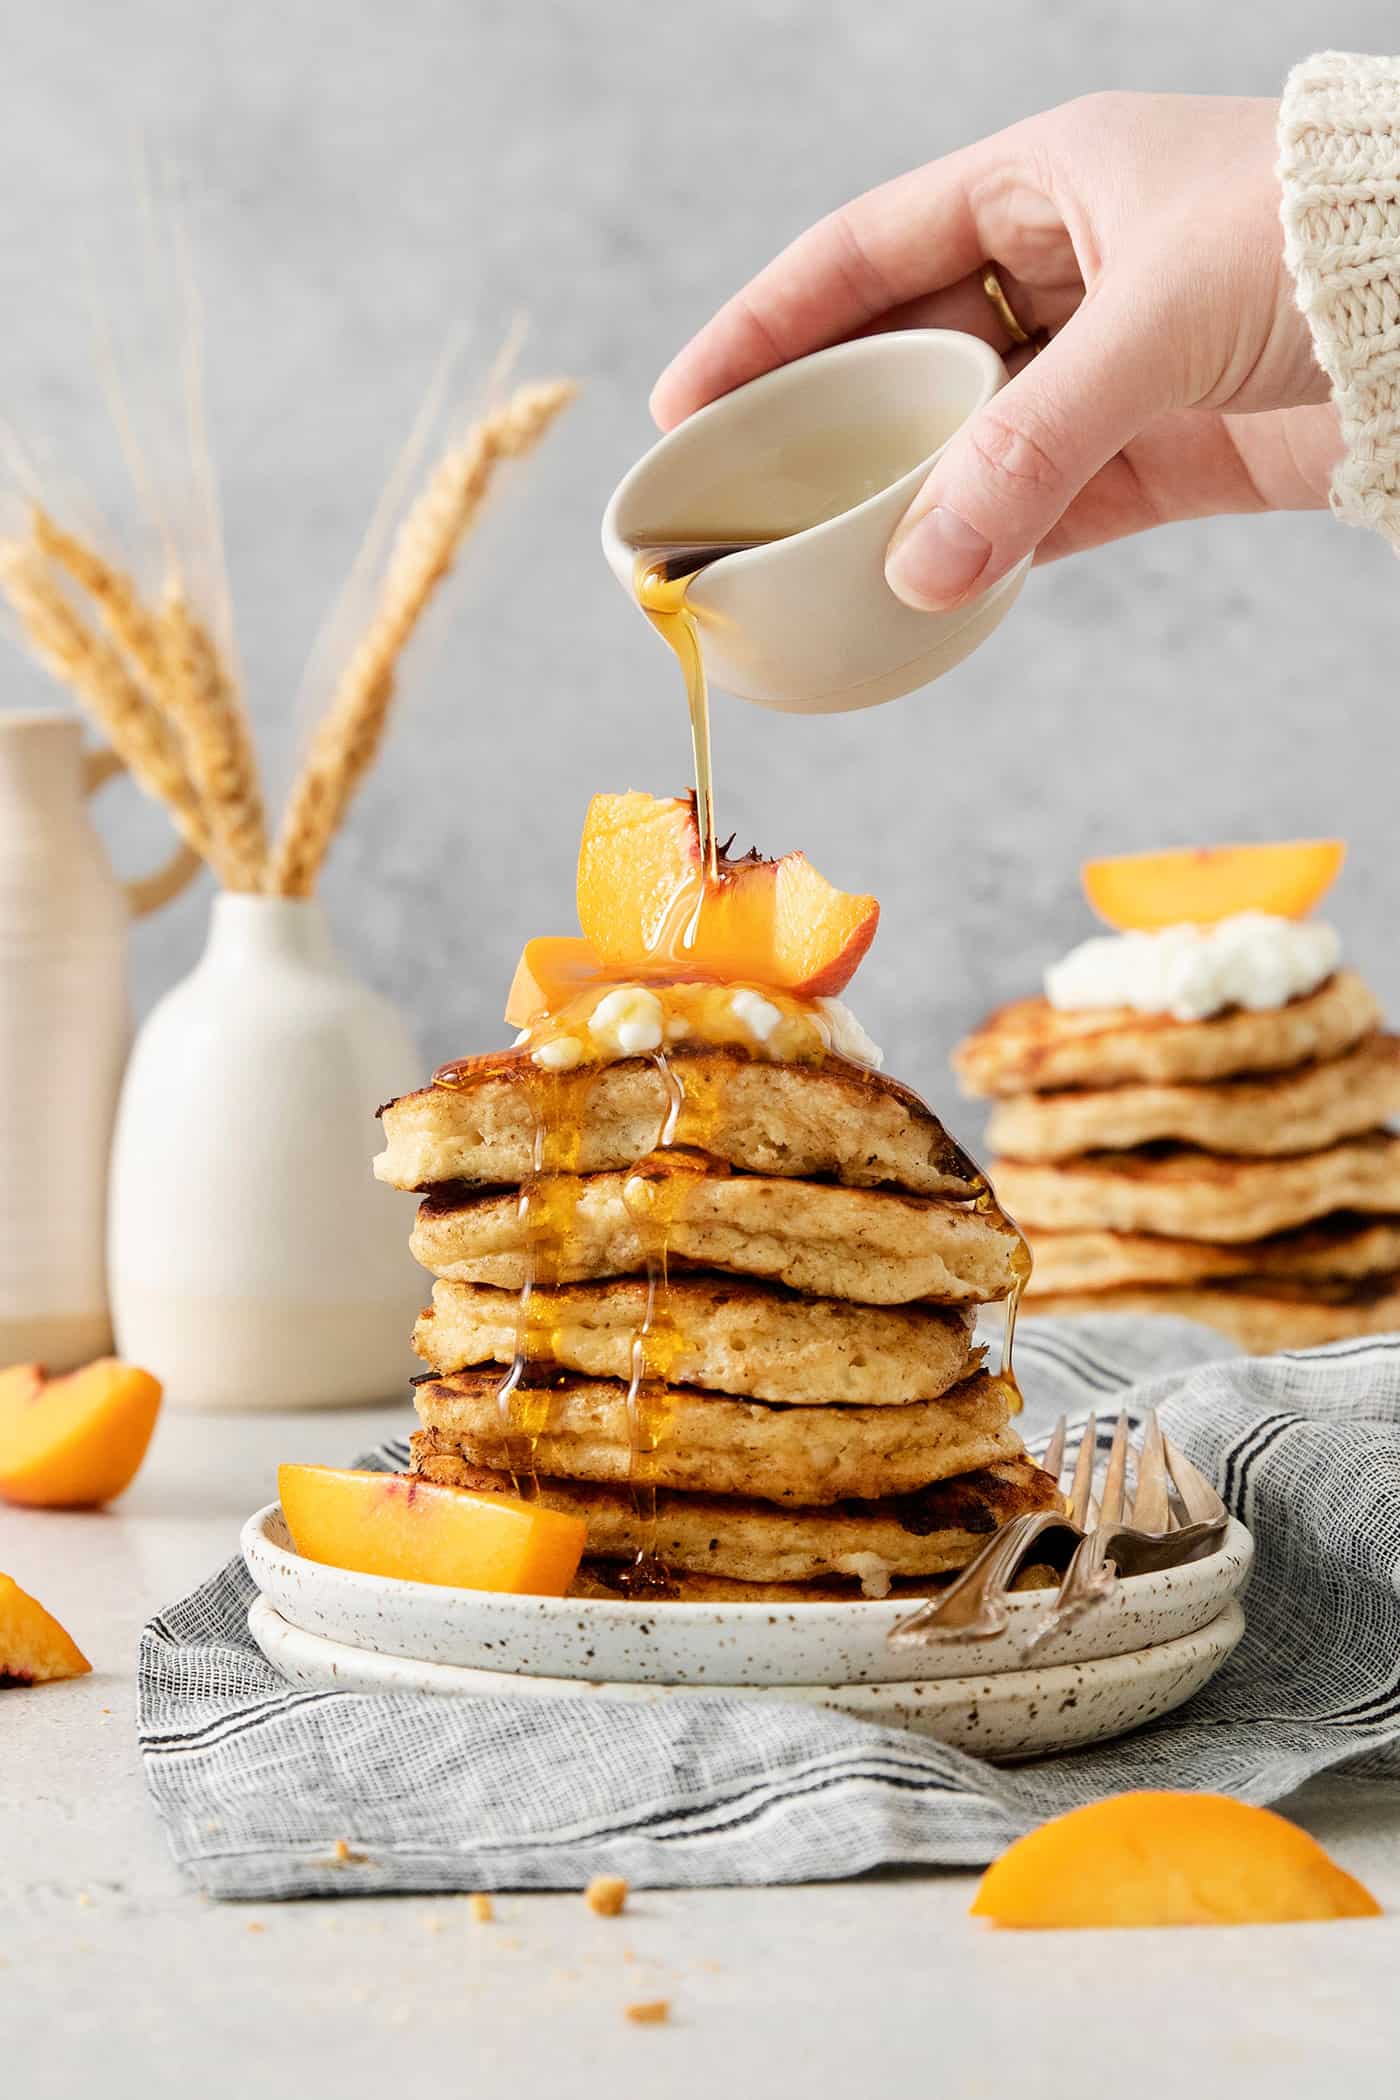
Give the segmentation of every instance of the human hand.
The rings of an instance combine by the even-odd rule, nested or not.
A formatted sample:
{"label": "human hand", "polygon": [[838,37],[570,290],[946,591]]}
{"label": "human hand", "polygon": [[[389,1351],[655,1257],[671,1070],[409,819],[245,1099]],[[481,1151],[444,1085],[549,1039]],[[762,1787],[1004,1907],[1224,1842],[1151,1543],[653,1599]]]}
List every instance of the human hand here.
{"label": "human hand", "polygon": [[[1222,512],[1321,507],[1341,446],[1337,419],[1284,263],[1271,100],[1108,93],[1065,104],[869,192],[804,233],[717,314],[660,377],[651,400],[656,421],[667,430],[708,401],[786,361],[852,335],[908,326],[962,328],[1008,353],[1011,382],[950,441],[890,542],[886,576],[898,596],[919,607],[944,608],[984,590],[1034,548],[1042,561],[1173,520]],[[980,281],[989,259],[1023,328],[1050,336],[1040,355],[1014,351]]]}

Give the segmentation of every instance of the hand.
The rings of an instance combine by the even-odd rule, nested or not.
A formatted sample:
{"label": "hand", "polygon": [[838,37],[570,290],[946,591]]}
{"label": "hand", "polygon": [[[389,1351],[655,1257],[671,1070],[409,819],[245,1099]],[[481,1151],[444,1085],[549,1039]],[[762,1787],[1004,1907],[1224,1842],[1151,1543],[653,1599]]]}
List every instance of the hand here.
{"label": "hand", "polygon": [[[1284,261],[1274,140],[1277,105],[1271,101],[1105,93],[1059,107],[869,192],[807,231],[722,309],[661,376],[651,400],[657,423],[668,429],[714,397],[794,357],[853,335],[906,326],[955,327],[981,336],[1009,355],[1011,382],[950,441],[891,541],[886,574],[896,594],[917,607],[944,608],[985,589],[1033,548],[1042,561],[1173,520],[1222,512],[1321,507],[1341,448],[1338,425]],[[989,259],[1022,326],[1049,333],[1042,353],[1014,352],[979,280]]]}

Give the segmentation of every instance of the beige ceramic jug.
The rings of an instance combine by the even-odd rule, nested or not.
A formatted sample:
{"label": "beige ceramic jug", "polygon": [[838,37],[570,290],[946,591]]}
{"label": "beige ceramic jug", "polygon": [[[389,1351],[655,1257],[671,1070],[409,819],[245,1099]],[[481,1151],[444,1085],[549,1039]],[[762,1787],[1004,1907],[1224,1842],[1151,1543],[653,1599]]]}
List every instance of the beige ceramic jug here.
{"label": "beige ceramic jug", "polygon": [[182,845],[163,871],[127,886],[113,874],[86,807],[89,794],[123,768],[114,752],[83,750],[80,723],[57,713],[0,713],[0,1365],[32,1360],[63,1369],[102,1353],[112,1344],[104,1261],[106,1185],[112,1129],[130,1032],[127,986],[127,930],[130,917],[154,909],[184,887],[201,863]]}

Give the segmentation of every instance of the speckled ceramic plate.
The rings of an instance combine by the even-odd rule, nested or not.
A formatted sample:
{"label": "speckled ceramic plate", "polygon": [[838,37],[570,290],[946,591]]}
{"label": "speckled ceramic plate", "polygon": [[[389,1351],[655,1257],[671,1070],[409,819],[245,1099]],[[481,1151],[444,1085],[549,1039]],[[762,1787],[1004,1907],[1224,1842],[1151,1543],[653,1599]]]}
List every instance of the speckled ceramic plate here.
{"label": "speckled ceramic plate", "polygon": [[996,1674],[884,1684],[708,1686],[603,1682],[502,1673],[427,1662],[351,1647],[291,1627],[263,1595],[250,1607],[249,1629],[268,1660],[294,1684],[359,1692],[426,1692],[443,1696],[563,1696],[637,1703],[675,1697],[777,1699],[817,1705],[886,1726],[905,1728],[979,1755],[1003,1760],[1041,1754],[1114,1737],[1168,1713],[1202,1687],[1235,1647],[1244,1629],[1244,1613],[1232,1602],[1205,1627],[1157,1646],[1105,1659]]}
{"label": "speckled ceramic plate", "polygon": [[[868,1685],[956,1677],[973,1667],[984,1677],[1025,1668],[1026,1644],[1048,1606],[1046,1592],[1014,1596],[1008,1629],[990,1641],[901,1653],[887,1647],[887,1631],[917,1606],[910,1598],[784,1605],[552,1599],[471,1591],[363,1575],[304,1560],[293,1550],[279,1506],[274,1503],[249,1520],[241,1538],[244,1558],[255,1582],[288,1624],[352,1648],[436,1664],[537,1677],[671,1685]],[[1244,1584],[1252,1559],[1252,1541],[1243,1526],[1233,1522],[1220,1552],[1187,1567],[1119,1582],[1106,1600],[1035,1653],[1040,1668],[1132,1653],[1189,1635],[1213,1621]]]}

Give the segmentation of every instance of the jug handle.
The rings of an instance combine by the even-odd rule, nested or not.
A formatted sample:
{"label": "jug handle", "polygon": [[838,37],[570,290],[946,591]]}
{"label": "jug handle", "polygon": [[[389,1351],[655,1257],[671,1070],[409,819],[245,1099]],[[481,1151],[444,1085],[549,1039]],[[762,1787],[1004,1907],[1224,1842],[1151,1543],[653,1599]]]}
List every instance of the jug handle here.
{"label": "jug handle", "polygon": [[[134,917],[143,916],[159,908],[182,891],[203,866],[202,859],[189,844],[182,840],[165,864],[147,876],[128,881],[125,885],[129,907]],[[90,796],[116,775],[127,770],[126,761],[110,747],[99,747],[83,753],[83,785],[85,795]]]}

